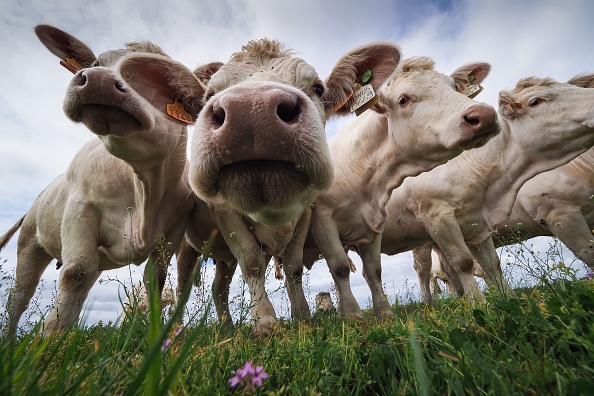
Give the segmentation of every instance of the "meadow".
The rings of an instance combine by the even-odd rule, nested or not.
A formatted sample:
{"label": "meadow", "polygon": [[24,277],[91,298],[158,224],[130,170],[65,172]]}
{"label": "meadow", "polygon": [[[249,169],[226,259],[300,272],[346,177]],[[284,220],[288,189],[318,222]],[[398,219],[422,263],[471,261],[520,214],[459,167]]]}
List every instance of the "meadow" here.
{"label": "meadow", "polygon": [[[442,296],[430,307],[418,302],[394,303],[395,318],[377,321],[371,311],[365,311],[364,321],[345,320],[335,313],[316,313],[311,324],[282,320],[271,335],[251,339],[249,323],[245,318],[234,328],[224,328],[215,321],[208,297],[200,303],[205,306],[191,314],[179,307],[168,319],[163,319],[155,295],[148,316],[135,312],[120,322],[77,327],[49,337],[39,336],[40,322],[32,323],[13,340],[3,340],[0,346],[0,395],[214,395],[239,394],[284,395],[594,395],[594,278],[577,276],[577,271],[553,253],[538,262],[540,271],[532,273],[531,286],[516,289],[517,298],[504,298],[493,290],[487,290],[487,304],[471,304],[464,298]],[[528,265],[534,269],[534,253],[524,246],[506,255],[514,258],[514,266]],[[4,274],[3,289],[10,280],[10,274]],[[190,295],[189,288],[182,296],[181,303]]]}

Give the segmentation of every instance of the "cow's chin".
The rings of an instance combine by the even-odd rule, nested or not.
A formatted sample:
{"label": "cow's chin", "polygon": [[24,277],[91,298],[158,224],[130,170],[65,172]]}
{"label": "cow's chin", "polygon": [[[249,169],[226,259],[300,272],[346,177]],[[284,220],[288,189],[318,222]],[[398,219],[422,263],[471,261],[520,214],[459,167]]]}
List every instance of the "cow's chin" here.
{"label": "cow's chin", "polygon": [[467,150],[477,148],[485,145],[488,141],[499,133],[499,130],[493,130],[493,131],[476,136],[466,139],[460,142],[459,147],[463,150]]}
{"label": "cow's chin", "polygon": [[86,127],[94,133],[101,136],[112,135],[123,137],[139,131],[146,128],[145,122],[137,117],[119,108],[106,105],[94,104],[92,105],[83,105],[79,111],[79,116],[77,121],[81,121]]}
{"label": "cow's chin", "polygon": [[308,206],[314,200],[317,193],[313,188],[307,175],[295,167],[292,163],[281,161],[254,160],[235,163],[221,168],[217,179],[215,188],[227,204],[258,222],[270,225],[277,225],[285,223],[290,220]]}

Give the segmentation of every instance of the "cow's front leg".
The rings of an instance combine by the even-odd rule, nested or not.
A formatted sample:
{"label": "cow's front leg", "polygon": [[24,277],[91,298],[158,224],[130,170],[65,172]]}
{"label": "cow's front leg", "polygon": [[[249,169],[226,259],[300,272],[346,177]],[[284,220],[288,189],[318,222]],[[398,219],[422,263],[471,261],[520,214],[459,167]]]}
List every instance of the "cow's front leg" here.
{"label": "cow's front leg", "polygon": [[430,305],[433,303],[433,297],[431,291],[431,275],[432,259],[431,255],[434,244],[432,242],[424,245],[417,247],[412,250],[414,267],[417,273],[423,302]]}
{"label": "cow's front leg", "polygon": [[225,326],[232,327],[233,324],[229,307],[229,294],[231,282],[237,266],[237,261],[229,263],[223,261],[217,260],[215,264],[216,267],[215,274],[211,289],[215,308],[220,322]]}
{"label": "cow's front leg", "polygon": [[437,245],[435,250],[440,258],[446,257],[440,261],[450,264],[443,268],[449,278],[452,285],[459,295],[463,294],[467,296],[470,301],[484,302],[485,298],[476,281],[473,275],[472,270],[474,266],[474,257],[467,245],[463,234],[458,222],[451,215],[444,215],[436,220],[432,220],[433,225],[426,226],[426,228]]}
{"label": "cow's front leg", "polygon": [[235,212],[222,211],[218,213],[220,230],[228,246],[237,260],[241,269],[243,277],[249,288],[251,300],[251,319],[253,327],[253,335],[256,336],[263,334],[270,333],[274,324],[278,322],[276,317],[274,308],[267,295],[265,288],[265,278],[266,266],[265,255],[255,237],[242,219],[240,215]]}
{"label": "cow's front leg", "polygon": [[350,262],[342,244],[336,227],[332,221],[324,221],[324,219],[313,219],[311,230],[317,245],[326,261],[334,281],[339,297],[339,305],[340,313],[345,317],[353,317],[359,319],[363,319],[362,313],[360,307],[353,294],[350,285]]}
{"label": "cow's front leg", "polygon": [[63,330],[68,328],[77,320],[91,288],[100,275],[98,246],[99,222],[92,207],[82,202],[68,202],[62,222],[62,266],[59,278],[59,287],[56,300],[45,322],[44,333],[49,334],[57,330]]}
{"label": "cow's front leg", "polygon": [[373,306],[376,317],[380,318],[384,317],[389,318],[394,316],[383,288],[381,275],[382,271],[381,262],[381,234],[375,237],[371,244],[358,246],[363,265],[363,275],[371,291]]}
{"label": "cow's front leg", "polygon": [[495,248],[492,237],[490,237],[479,246],[471,246],[470,248],[474,257],[484,272],[487,285],[496,290],[509,297],[516,297],[515,293],[504,277],[502,273],[500,261]]}
{"label": "cow's front leg", "polygon": [[296,226],[294,235],[284,252],[283,265],[286,277],[285,283],[291,305],[291,314],[294,319],[307,321],[311,320],[311,313],[306,299],[304,294],[302,282],[303,268],[303,248],[308,231],[311,217],[311,210],[307,209],[302,215]]}

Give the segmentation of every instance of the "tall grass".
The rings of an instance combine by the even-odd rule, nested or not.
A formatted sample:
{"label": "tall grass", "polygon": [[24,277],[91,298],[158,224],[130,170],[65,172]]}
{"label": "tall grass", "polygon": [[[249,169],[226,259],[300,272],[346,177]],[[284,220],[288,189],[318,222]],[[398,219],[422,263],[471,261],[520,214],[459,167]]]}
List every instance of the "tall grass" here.
{"label": "tall grass", "polygon": [[[517,290],[518,298],[506,299],[495,293],[487,293],[487,304],[471,306],[466,299],[445,297],[437,300],[432,308],[417,302],[397,303],[392,307],[396,318],[379,322],[366,310],[363,321],[344,320],[335,314],[316,315],[310,324],[282,320],[272,335],[251,339],[249,325],[240,323],[235,329],[223,328],[211,319],[210,307],[186,319],[183,329],[176,336],[184,311],[178,307],[170,319],[163,320],[154,294],[150,313],[146,316],[135,310],[118,325],[100,323],[89,327],[79,326],[47,338],[38,334],[39,325],[20,335],[14,344],[3,342],[0,348],[0,394],[29,395],[43,394],[104,395],[201,395],[240,394],[246,388],[229,388],[228,379],[248,361],[263,366],[269,376],[255,393],[271,395],[430,395],[434,394],[473,395],[539,395],[546,394],[567,395],[594,394],[594,279],[580,279],[558,260],[535,279],[532,286]],[[181,298],[182,305],[190,294],[190,285]],[[546,279],[557,278],[560,272],[565,279],[552,282]]]}

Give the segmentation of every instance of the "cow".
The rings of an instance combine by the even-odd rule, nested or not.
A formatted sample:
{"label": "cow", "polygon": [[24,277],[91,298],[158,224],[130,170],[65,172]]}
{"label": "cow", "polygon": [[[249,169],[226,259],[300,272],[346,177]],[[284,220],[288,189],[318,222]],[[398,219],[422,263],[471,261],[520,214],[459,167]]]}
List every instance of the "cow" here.
{"label": "cow", "polygon": [[[381,231],[385,217],[384,207],[392,189],[399,185],[406,177],[416,175],[441,164],[465,150],[482,145],[499,132],[496,112],[492,107],[472,100],[462,93],[470,84],[478,86],[488,74],[490,67],[487,63],[474,63],[459,68],[450,76],[434,71],[434,61],[425,56],[405,60],[402,66],[378,92],[379,101],[355,121],[344,128],[328,141],[335,170],[335,178],[329,190],[320,194],[313,204],[313,218],[303,252],[303,263],[309,268],[320,258],[320,251],[327,260],[338,290],[341,315],[360,317],[360,309],[350,289],[348,277],[352,265],[342,245],[354,245],[373,244]],[[389,307],[381,301],[375,302],[378,314],[390,315]],[[288,284],[301,275],[300,268],[288,276]]]}
{"label": "cow", "polygon": [[[553,170],[539,174],[526,182],[519,190],[509,220],[499,226],[493,236],[494,243],[496,247],[517,243],[538,236],[554,236],[572,251],[574,255],[594,270],[594,246],[592,232],[594,228],[594,203],[592,198],[594,194],[594,149],[593,147],[570,162]],[[444,280],[449,285],[446,269],[438,256],[433,256],[432,261],[430,287],[433,295],[437,278]],[[473,275],[484,278],[484,272],[475,261],[473,269]]]}
{"label": "cow", "polygon": [[381,285],[380,243],[386,217],[385,207],[393,189],[398,187],[406,177],[414,176],[444,163],[467,149],[481,146],[498,133],[500,129],[495,110],[490,106],[473,100],[461,93],[471,85],[478,86],[491,70],[487,63],[475,63],[462,66],[448,76],[434,70],[434,61],[426,57],[416,57],[403,62],[402,69],[394,75],[381,93],[381,104],[332,137],[329,143],[336,174],[335,180],[330,189],[318,197],[314,204],[311,229],[311,236],[316,244],[306,244],[304,263],[309,268],[320,254],[325,258],[338,292],[340,314],[349,317],[362,317],[360,308],[349,286],[350,262],[343,245],[356,246],[364,262],[364,276],[369,285],[375,287],[373,295],[374,311],[377,317],[393,316]]}
{"label": "cow", "polygon": [[415,260],[425,301],[432,301],[428,285],[431,266],[431,251],[422,245],[436,245],[436,249],[445,256],[452,269],[450,276],[453,287],[459,295],[466,293],[472,301],[484,301],[484,296],[471,272],[475,258],[484,271],[487,284],[513,296],[513,291],[502,276],[491,233],[509,218],[518,192],[526,181],[538,174],[565,164],[592,147],[594,138],[594,90],[574,85],[574,79],[564,84],[549,78],[527,77],[519,81],[513,91],[499,93],[499,110],[502,132],[482,147],[469,151],[430,172],[408,179],[393,193],[387,206],[388,219],[382,237],[381,252],[391,255],[416,248]]}
{"label": "cow", "polygon": [[9,322],[6,330],[7,334],[16,334],[17,325],[31,298],[45,268],[55,258],[62,265],[56,301],[44,323],[44,333],[49,333],[67,328],[76,321],[90,289],[102,271],[145,262],[150,255],[155,260],[154,271],[160,290],[165,279],[166,260],[158,248],[157,235],[164,235],[162,245],[176,248],[184,234],[186,222],[195,202],[187,178],[187,125],[193,121],[201,109],[205,87],[189,69],[165,55],[159,47],[149,42],[128,43],[124,49],[107,51],[97,56],[82,42],[64,31],[48,25],[39,25],[35,29],[38,38],[74,75],[66,91],[63,108],[69,120],[82,123],[98,137],[86,143],[74,157],[66,172],[55,179],[36,199],[24,218],[18,240],[15,282],[8,299]]}
{"label": "cow", "polygon": [[277,321],[274,309],[265,291],[265,269],[268,255],[282,256],[287,270],[288,290],[293,318],[307,320],[312,317],[301,284],[303,242],[307,233],[311,214],[311,205],[319,193],[329,188],[333,178],[333,169],[324,130],[327,118],[332,115],[346,115],[360,97],[357,83],[367,92],[375,92],[394,71],[401,58],[399,47],[389,42],[375,42],[355,48],[339,59],[328,78],[322,82],[313,67],[287,49],[277,40],[251,40],[214,74],[208,83],[205,106],[197,120],[191,144],[190,184],[198,198],[208,203],[220,234],[238,262],[250,292],[253,335],[270,332]]}

